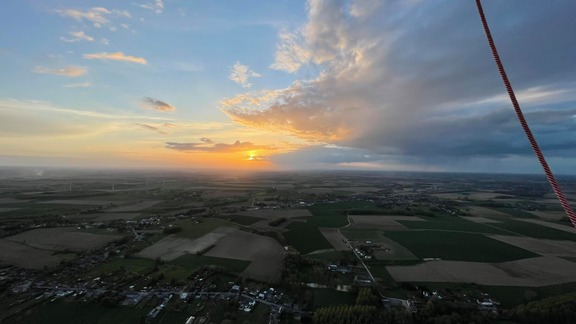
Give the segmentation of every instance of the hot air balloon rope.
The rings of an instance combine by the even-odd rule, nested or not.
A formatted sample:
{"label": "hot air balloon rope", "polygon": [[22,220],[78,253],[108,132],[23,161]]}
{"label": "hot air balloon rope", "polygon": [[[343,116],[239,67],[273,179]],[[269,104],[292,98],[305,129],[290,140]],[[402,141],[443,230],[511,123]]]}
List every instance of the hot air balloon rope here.
{"label": "hot air balloon rope", "polygon": [[541,165],[547,177],[549,182],[572,224],[576,229],[576,216],[571,208],[546,161],[544,156],[539,147],[534,136],[531,131],[524,117],[523,113],[517,100],[514,91],[508,78],[503,65],[501,61],[494,42],[482,7],[481,0],[476,0],[477,7],[484,30],[496,64],[499,72],[515,111],[518,119]]}

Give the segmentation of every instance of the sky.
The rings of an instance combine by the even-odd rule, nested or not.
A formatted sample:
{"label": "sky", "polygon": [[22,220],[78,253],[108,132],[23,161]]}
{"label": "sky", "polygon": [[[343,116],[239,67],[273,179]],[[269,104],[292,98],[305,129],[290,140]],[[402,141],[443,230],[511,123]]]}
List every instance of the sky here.
{"label": "sky", "polygon": [[[285,170],[317,169],[474,172],[541,173],[539,165],[514,114],[485,39],[474,1],[374,0],[284,0],[272,1],[142,0],[126,1],[110,0],[3,0],[0,12],[0,165],[124,168],[138,167],[202,169]],[[553,171],[564,174],[576,174],[576,37],[576,1],[484,0],[484,7],[495,41],[524,113]]]}

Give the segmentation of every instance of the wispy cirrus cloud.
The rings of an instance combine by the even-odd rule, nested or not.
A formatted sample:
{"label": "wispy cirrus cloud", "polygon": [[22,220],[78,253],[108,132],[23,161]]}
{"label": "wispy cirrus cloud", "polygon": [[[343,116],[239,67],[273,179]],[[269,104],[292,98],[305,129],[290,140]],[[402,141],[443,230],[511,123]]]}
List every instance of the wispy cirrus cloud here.
{"label": "wispy cirrus cloud", "polygon": [[162,0],[155,0],[155,1],[151,3],[147,3],[141,4],[135,3],[137,6],[144,9],[151,10],[159,14],[160,13],[162,13],[164,9],[164,1]]}
{"label": "wispy cirrus cloud", "polygon": [[46,74],[59,75],[69,77],[73,77],[73,78],[82,76],[86,74],[88,70],[84,67],[78,66],[68,66],[61,68],[49,68],[38,66],[34,68],[33,67],[32,72],[42,74]]}
{"label": "wispy cirrus cloud", "polygon": [[134,124],[144,129],[156,132],[157,133],[164,135],[165,135],[169,134],[161,128],[166,128],[165,124],[155,125],[139,123],[136,123]]}
{"label": "wispy cirrus cloud", "polygon": [[94,37],[90,36],[86,34],[82,31],[77,31],[79,32],[71,32],[67,33],[71,36],[71,38],[63,37],[65,36],[60,37],[60,40],[65,42],[72,43],[83,41],[86,41],[90,42],[94,41]]}
{"label": "wispy cirrus cloud", "polygon": [[82,88],[91,87],[92,85],[92,83],[90,82],[81,82],[83,83],[79,83],[67,84],[63,85],[64,87],[69,88]]}
{"label": "wispy cirrus cloud", "polygon": [[85,11],[74,9],[68,9],[56,10],[56,13],[63,17],[71,18],[77,21],[81,22],[88,21],[92,23],[94,27],[99,28],[111,24],[110,17],[116,17],[131,18],[131,13],[125,10],[109,9],[102,7],[94,7]]}
{"label": "wispy cirrus cloud", "polygon": [[[116,113],[104,113],[96,111],[73,109],[59,106],[49,102],[34,100],[1,99],[0,99],[0,110],[19,111],[29,111],[40,112],[45,114],[50,113],[59,113],[85,117],[105,119],[124,120],[140,120],[169,122],[173,119],[159,116],[146,116],[129,114],[125,114],[120,112]],[[198,127],[202,126],[207,123],[199,123]],[[205,129],[210,129],[208,124]],[[194,125],[189,126],[194,128]]]}
{"label": "wispy cirrus cloud", "polygon": [[99,53],[85,54],[82,56],[86,59],[112,60],[129,62],[146,65],[147,61],[145,58],[127,55],[122,52],[115,52],[111,53],[105,52]]}
{"label": "wispy cirrus cloud", "polygon": [[149,97],[146,97],[142,99],[143,105],[144,103],[145,108],[152,109],[157,111],[166,112],[174,111],[175,107],[164,101]]}
{"label": "wispy cirrus cloud", "polygon": [[248,88],[252,86],[252,83],[249,82],[249,78],[257,77],[261,77],[262,75],[253,71],[246,65],[241,64],[240,62],[236,62],[232,68],[231,73],[230,71],[229,79],[235,82],[245,88]]}

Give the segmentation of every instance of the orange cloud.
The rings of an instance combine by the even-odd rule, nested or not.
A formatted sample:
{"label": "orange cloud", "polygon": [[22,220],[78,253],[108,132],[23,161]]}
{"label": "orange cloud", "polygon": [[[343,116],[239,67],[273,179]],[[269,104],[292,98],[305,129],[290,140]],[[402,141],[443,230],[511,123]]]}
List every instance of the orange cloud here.
{"label": "orange cloud", "polygon": [[33,69],[32,72],[42,74],[47,74],[60,75],[68,77],[79,77],[87,73],[87,69],[85,67],[75,66],[69,66],[62,68],[56,68],[56,69],[41,67],[38,66]]}
{"label": "orange cloud", "polygon": [[113,53],[103,52],[101,53],[85,54],[82,56],[86,59],[91,59],[110,60],[123,61],[141,64],[145,65],[147,64],[147,60],[141,57],[137,57],[128,55],[126,55],[122,52],[115,52]]}
{"label": "orange cloud", "polygon": [[202,138],[200,142],[179,143],[175,142],[167,142],[165,147],[173,150],[189,152],[216,152],[220,153],[241,152],[261,150],[271,151],[277,149],[276,147],[264,145],[256,145],[250,142],[243,142],[237,141],[232,144],[219,143],[215,143],[211,140],[207,138]]}

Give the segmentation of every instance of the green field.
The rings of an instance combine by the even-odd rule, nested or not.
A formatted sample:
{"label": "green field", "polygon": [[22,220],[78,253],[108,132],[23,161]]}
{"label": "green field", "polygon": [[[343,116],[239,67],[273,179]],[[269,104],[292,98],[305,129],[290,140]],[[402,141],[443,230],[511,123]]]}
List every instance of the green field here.
{"label": "green field", "polygon": [[339,231],[348,239],[351,240],[370,240],[374,242],[380,242],[384,241],[383,231],[378,229],[356,229],[344,228]]}
{"label": "green field", "polygon": [[328,262],[338,262],[343,259],[345,260],[349,260],[349,263],[350,262],[356,259],[355,254],[351,251],[334,251],[330,252],[327,252],[307,255],[306,257],[309,259],[318,260]]}
{"label": "green field", "polygon": [[204,218],[200,223],[196,223],[192,220],[185,220],[177,221],[173,224],[182,228],[182,230],[175,235],[182,237],[193,239],[199,238],[206,234],[211,232],[217,228],[223,226],[229,226],[233,225],[224,220],[213,218]]}
{"label": "green field", "polygon": [[440,258],[444,260],[483,262],[501,262],[510,261],[539,256],[531,252],[490,238],[480,234],[437,231],[423,231],[393,232],[386,232],[385,235],[408,249],[415,255],[420,258]]}
{"label": "green field", "polygon": [[235,260],[231,259],[214,257],[193,255],[191,254],[187,254],[169,262],[165,265],[171,265],[180,267],[187,270],[193,271],[203,266],[213,265],[217,266],[221,266],[226,268],[234,272],[239,273],[243,271],[250,263],[250,261]]}
{"label": "green field", "polygon": [[331,249],[332,245],[329,243],[318,229],[316,225],[300,222],[294,222],[286,227],[290,231],[283,234],[288,242],[288,244],[292,246],[302,254],[306,254],[316,250]]}
{"label": "green field", "polygon": [[379,278],[383,280],[384,284],[387,284],[395,282],[389,273],[386,269],[386,265],[383,263],[370,263],[369,267],[372,274],[375,278]]}
{"label": "green field", "polygon": [[308,209],[312,214],[314,216],[308,219],[308,223],[312,224],[317,227],[340,227],[348,225],[346,210],[351,209],[376,209],[372,203],[364,202],[337,202],[339,203],[327,204],[320,204],[309,207]]}
{"label": "green field", "polygon": [[544,226],[528,222],[516,220],[507,220],[500,223],[495,223],[491,225],[516,233],[520,235],[527,236],[534,238],[546,239],[559,240],[569,240],[576,241],[576,231],[575,234],[567,232]]}
{"label": "green field", "polygon": [[477,223],[455,216],[441,215],[443,216],[429,217],[420,217],[427,221],[409,221],[399,220],[397,222],[411,229],[420,229],[443,230],[470,232],[491,234],[510,235],[510,233],[491,226],[493,224],[488,225]]}

